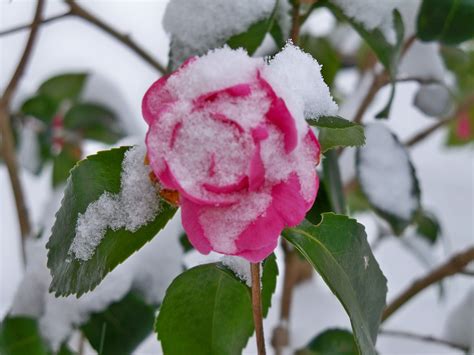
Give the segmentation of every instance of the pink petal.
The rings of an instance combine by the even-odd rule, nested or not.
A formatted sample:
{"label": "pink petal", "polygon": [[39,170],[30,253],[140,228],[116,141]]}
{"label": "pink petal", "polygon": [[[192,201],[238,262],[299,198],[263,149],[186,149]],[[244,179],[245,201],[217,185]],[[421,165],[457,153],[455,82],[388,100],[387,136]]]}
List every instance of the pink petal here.
{"label": "pink petal", "polygon": [[249,84],[238,84],[234,86],[204,94],[200,96],[194,101],[195,105],[200,107],[208,102],[214,101],[221,96],[226,94],[232,97],[242,97],[250,95],[251,91],[251,88]]}
{"label": "pink petal", "polygon": [[219,113],[213,113],[212,112],[211,117],[217,121],[227,124],[235,128],[240,132],[238,133],[242,133],[245,131],[244,130],[240,124],[235,121],[232,120],[223,114]]}
{"label": "pink petal", "polygon": [[219,186],[211,184],[205,183],[202,186],[207,190],[211,192],[218,193],[228,193],[237,192],[247,188],[249,185],[249,180],[247,176],[242,176],[238,181],[232,184],[227,185],[223,186]]}
{"label": "pink petal", "polygon": [[169,91],[165,89],[166,83],[170,76],[168,75],[162,77],[155,82],[147,91],[144,96],[142,102],[142,114],[146,122],[150,125],[156,120],[158,120],[165,110],[166,111],[175,100],[175,99]]}
{"label": "pink petal", "polygon": [[320,155],[321,149],[320,144],[314,133],[310,128],[303,141],[303,144],[309,144],[315,151],[315,157],[316,165],[319,165],[320,161],[320,159],[321,153]]}
{"label": "pink petal", "polygon": [[265,182],[265,170],[263,162],[261,157],[260,150],[260,144],[258,141],[257,143],[250,162],[249,173],[249,190],[254,191],[258,190]]}
{"label": "pink petal", "polygon": [[181,215],[182,223],[183,227],[186,232],[190,242],[197,250],[203,254],[208,254],[212,249],[211,245],[207,238],[205,237],[203,229],[200,224],[199,220],[200,206],[193,203],[182,196],[180,200],[181,210]]}
{"label": "pink petal", "polygon": [[250,262],[255,263],[257,263],[263,260],[271,254],[276,248],[278,244],[278,238],[274,238],[271,243],[258,250],[247,250],[236,253],[235,255],[244,258]]}

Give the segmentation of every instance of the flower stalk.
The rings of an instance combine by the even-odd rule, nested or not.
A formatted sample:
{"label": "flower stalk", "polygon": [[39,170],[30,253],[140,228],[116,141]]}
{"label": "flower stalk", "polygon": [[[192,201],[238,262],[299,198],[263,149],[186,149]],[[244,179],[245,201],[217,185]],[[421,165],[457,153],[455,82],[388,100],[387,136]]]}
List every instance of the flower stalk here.
{"label": "flower stalk", "polygon": [[263,325],[261,293],[260,270],[260,263],[250,263],[252,284],[252,306],[256,337],[257,349],[259,355],[266,355]]}

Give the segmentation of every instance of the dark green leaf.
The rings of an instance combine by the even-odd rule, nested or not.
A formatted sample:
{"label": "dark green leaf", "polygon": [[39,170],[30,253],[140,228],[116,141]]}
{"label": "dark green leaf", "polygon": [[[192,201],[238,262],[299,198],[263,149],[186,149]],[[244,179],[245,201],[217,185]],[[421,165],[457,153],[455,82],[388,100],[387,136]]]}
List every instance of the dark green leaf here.
{"label": "dark green leaf", "polygon": [[88,322],[81,327],[81,329],[93,348],[100,354],[106,355],[131,354],[135,349],[152,331],[155,317],[155,308],[147,304],[141,297],[131,291],[121,300],[112,304],[105,310],[99,313],[93,313]]}
{"label": "dark green leaf", "polygon": [[161,210],[153,221],[133,232],[128,231],[124,228],[114,231],[109,228],[92,257],[86,261],[81,261],[69,255],[69,250],[75,236],[75,228],[79,214],[85,213],[89,204],[97,200],[106,191],[117,194],[120,190],[121,164],[128,147],[119,148],[100,152],[85,159],[78,163],[71,173],[67,183],[61,207],[56,216],[56,220],[52,230],[52,234],[47,244],[48,251],[48,266],[52,275],[52,280],[50,288],[57,296],[62,295],[76,294],[79,296],[86,292],[95,288],[108,273],[155,236],[173,216],[177,209],[161,201]]}
{"label": "dark green leaf", "polygon": [[435,215],[427,211],[420,211],[417,215],[415,219],[416,229],[416,235],[421,237],[427,241],[432,245],[436,243],[441,233],[441,227],[438,220]]}
{"label": "dark green leaf", "polygon": [[328,212],[333,212],[329,196],[324,183],[320,183],[320,184],[316,199],[311,208],[306,215],[306,219],[310,222],[315,225],[320,223],[322,218],[321,214]]}
{"label": "dark green leaf", "polygon": [[363,193],[358,183],[355,184],[357,185],[346,194],[348,208],[351,215],[358,212],[363,212],[371,209],[370,203],[368,202],[367,198]]}
{"label": "dark green leaf", "polygon": [[329,195],[329,199],[332,207],[332,211],[342,214],[346,214],[346,206],[345,199],[342,182],[340,174],[339,164],[338,159],[338,153],[334,150],[329,150],[325,155],[322,162],[323,168],[323,183],[325,188]]}
{"label": "dark green leaf", "polygon": [[374,346],[382,313],[385,306],[385,300],[387,291],[386,280],[375,259],[367,242],[364,227],[355,220],[345,216],[326,213],[319,225],[315,226],[305,221],[298,227],[287,229],[283,232],[283,236],[312,264],[341,302],[349,316],[358,347],[362,354],[376,354]]}
{"label": "dark green leaf", "polygon": [[328,329],[311,340],[311,342],[303,349],[296,352],[296,355],[358,355],[359,353],[352,333],[349,331],[341,329]]}
{"label": "dark green leaf", "polygon": [[421,6],[418,14],[417,29],[417,34],[420,39],[424,41],[439,41],[448,44],[458,44],[474,37],[474,0],[424,0]]}
{"label": "dark green leaf", "polygon": [[318,127],[319,131],[319,141],[324,152],[337,147],[348,147],[361,146],[365,144],[365,139],[363,126],[357,123],[352,122],[338,116],[328,116],[326,117],[321,117],[316,120],[312,119],[307,120],[311,126]]}
{"label": "dark green leaf", "polygon": [[184,253],[186,253],[189,251],[194,250],[194,248],[192,244],[190,243],[186,233],[184,231],[179,237],[179,241],[181,246],[183,249]]}
{"label": "dark green leaf", "polygon": [[49,355],[50,353],[40,335],[38,325],[36,320],[28,317],[16,317],[7,316],[0,325],[0,353],[3,355]]}
{"label": "dark green leaf", "polygon": [[49,125],[58,109],[57,103],[52,99],[49,96],[40,94],[32,97],[26,100],[22,105],[20,111],[25,115],[32,116],[44,122]]}
{"label": "dark green leaf", "polygon": [[207,264],[198,266],[188,270],[177,277],[168,288],[157,318],[155,327],[164,353],[170,355],[179,354],[207,355],[216,354],[241,354],[254,330],[253,324],[251,302],[251,296],[249,288],[227,269],[216,264]]}
{"label": "dark green leaf", "polygon": [[80,133],[84,137],[90,139],[95,140],[109,144],[112,144],[125,135],[114,113],[107,108],[98,104],[90,103],[81,103],[73,106],[71,108],[64,116],[64,127],[69,130]]}
{"label": "dark green leaf", "polygon": [[318,62],[322,66],[321,73],[327,86],[331,86],[337,73],[341,66],[341,59],[339,54],[327,38],[319,37],[315,37],[308,34],[305,34],[300,37],[299,45],[304,51],[312,55]]}
{"label": "dark green leaf", "polygon": [[279,273],[275,255],[273,253],[265,259],[262,264],[262,273],[261,277],[262,287],[262,309],[263,317],[266,317],[271,306],[273,293],[275,292],[277,279]]}
{"label": "dark green leaf", "polygon": [[458,93],[457,94],[461,100],[465,97],[467,97],[474,92],[474,48],[469,49],[462,49],[457,47],[447,46],[442,46],[440,52],[447,68],[455,75]]}
{"label": "dark green leaf", "polygon": [[62,148],[58,155],[53,158],[52,183],[53,187],[56,187],[66,181],[69,175],[70,171],[81,158],[82,153],[80,148],[69,144],[65,144]]}
{"label": "dark green leaf", "polygon": [[252,55],[262,42],[266,34],[270,30],[273,20],[273,16],[269,19],[265,19],[257,22],[250,26],[246,32],[233,36],[226,41],[227,45],[232,48],[236,49],[241,47],[246,49],[250,56]]}
{"label": "dark green leaf", "polygon": [[39,87],[38,92],[53,99],[56,103],[60,103],[65,100],[73,101],[77,100],[82,91],[87,78],[87,73],[68,73],[52,77],[46,81]]}

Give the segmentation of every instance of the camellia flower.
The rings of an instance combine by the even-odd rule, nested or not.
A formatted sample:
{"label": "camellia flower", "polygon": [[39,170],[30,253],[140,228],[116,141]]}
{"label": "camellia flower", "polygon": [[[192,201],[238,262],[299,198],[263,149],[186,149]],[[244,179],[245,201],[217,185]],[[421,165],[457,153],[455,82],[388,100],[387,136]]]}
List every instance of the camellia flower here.
{"label": "camellia flower", "polygon": [[308,55],[290,44],[268,64],[261,58],[250,58],[243,49],[233,50],[227,47],[212,51],[202,57],[190,59],[176,71],[154,83],[144,96],[142,107],[144,117],[149,126],[146,141],[148,158],[152,169],[164,189],[178,190],[183,226],[193,246],[199,251],[206,254],[213,250],[220,253],[241,256],[252,262],[261,261],[273,251],[283,228],[296,225],[302,221],[315,200],[318,188],[316,168],[320,158],[320,148],[317,139],[305,121],[305,116],[335,115],[337,107],[321,77],[319,65]]}

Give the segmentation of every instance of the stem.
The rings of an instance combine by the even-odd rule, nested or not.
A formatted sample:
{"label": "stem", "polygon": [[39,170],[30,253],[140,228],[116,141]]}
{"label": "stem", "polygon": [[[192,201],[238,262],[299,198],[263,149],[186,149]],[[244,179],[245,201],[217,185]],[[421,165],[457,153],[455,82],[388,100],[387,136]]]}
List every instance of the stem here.
{"label": "stem", "polygon": [[261,296],[260,273],[260,263],[250,263],[251,270],[252,286],[252,304],[253,314],[256,336],[257,347],[259,355],[266,355],[265,346],[264,333],[263,326],[262,307]]}
{"label": "stem", "polygon": [[359,106],[353,119],[353,121],[357,123],[361,123],[363,116],[372,102],[379,90],[384,86],[387,81],[387,75],[385,71],[383,71],[375,76],[371,85],[366,95]]}
{"label": "stem", "polygon": [[78,4],[73,0],[65,0],[70,7],[71,14],[81,18],[86,21],[94,25],[110,35],[137,54],[139,56],[158,71],[163,74],[166,72],[166,68],[154,58],[144,49],[141,47],[128,36],[120,33],[112,27],[104,22],[102,20],[91,13]]}
{"label": "stem", "polygon": [[300,1],[298,0],[294,0],[293,8],[292,13],[292,25],[290,35],[290,37],[294,45],[297,45],[299,41],[300,23],[300,15],[299,17],[300,9]]}
{"label": "stem", "polygon": [[430,335],[424,335],[412,333],[404,331],[390,330],[380,330],[379,334],[384,335],[408,338],[421,341],[435,343],[448,346],[466,352],[469,350],[468,347],[443,339],[437,338]]}
{"label": "stem", "polygon": [[25,263],[25,247],[24,242],[31,232],[31,226],[24,197],[23,189],[21,184],[15,151],[15,147],[13,133],[10,125],[9,106],[11,100],[28,62],[36,39],[42,12],[44,5],[44,0],[38,0],[29,36],[24,49],[23,53],[12,77],[8,83],[4,92],[0,100],[0,129],[2,137],[2,153],[9,175],[15,201],[20,229],[23,261]]}
{"label": "stem", "polygon": [[[8,29],[1,31],[0,32],[0,37],[3,36],[13,34],[20,31],[28,29],[32,27],[32,23],[28,23],[28,24],[21,25]],[[45,24],[61,19],[71,16],[71,11],[64,12],[65,13],[41,19],[39,24]]]}
{"label": "stem", "polygon": [[382,316],[382,321],[384,321],[390,317],[396,311],[420,292],[433,284],[438,282],[446,277],[454,275],[464,270],[464,269],[474,258],[474,246],[462,252],[455,255],[444,264],[433,270],[425,276],[414,281],[411,285],[386,307]]}

